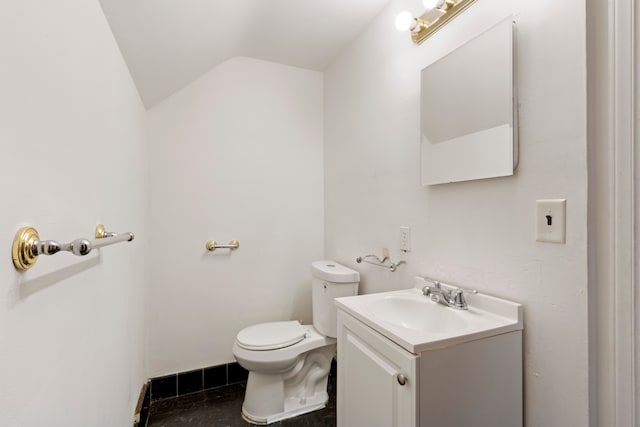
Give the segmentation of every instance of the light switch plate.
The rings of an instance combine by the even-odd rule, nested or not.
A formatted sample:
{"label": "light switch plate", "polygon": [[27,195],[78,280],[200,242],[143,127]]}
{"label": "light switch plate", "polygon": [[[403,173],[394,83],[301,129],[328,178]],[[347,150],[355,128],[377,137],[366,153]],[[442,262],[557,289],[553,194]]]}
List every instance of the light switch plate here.
{"label": "light switch plate", "polygon": [[536,240],[540,242],[565,243],[566,239],[566,199],[546,199],[546,200],[536,200]]}

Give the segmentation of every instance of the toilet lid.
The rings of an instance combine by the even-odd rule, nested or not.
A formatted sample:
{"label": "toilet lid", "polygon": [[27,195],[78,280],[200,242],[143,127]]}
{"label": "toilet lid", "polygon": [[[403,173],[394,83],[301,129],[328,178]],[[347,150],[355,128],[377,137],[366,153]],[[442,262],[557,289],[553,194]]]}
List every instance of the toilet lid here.
{"label": "toilet lid", "polygon": [[237,343],[242,347],[249,350],[272,350],[287,347],[300,342],[305,336],[305,331],[301,324],[297,321],[280,321],[274,322],[262,323],[248,327],[240,331],[237,336]]}

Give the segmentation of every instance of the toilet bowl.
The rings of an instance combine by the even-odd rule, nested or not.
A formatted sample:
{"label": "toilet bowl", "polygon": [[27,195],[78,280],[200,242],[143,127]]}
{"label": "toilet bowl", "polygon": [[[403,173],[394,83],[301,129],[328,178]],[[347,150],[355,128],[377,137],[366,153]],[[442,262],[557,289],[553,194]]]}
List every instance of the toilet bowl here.
{"label": "toilet bowl", "polygon": [[234,356],[240,365],[249,371],[242,411],[243,419],[255,424],[267,424],[324,408],[328,400],[327,382],[332,360],[336,353],[337,313],[333,300],[338,297],[356,295],[359,281],[359,273],[332,261],[320,261],[312,263],[312,277],[313,325],[303,325],[296,321],[267,322],[247,327],[238,333],[232,349]]}

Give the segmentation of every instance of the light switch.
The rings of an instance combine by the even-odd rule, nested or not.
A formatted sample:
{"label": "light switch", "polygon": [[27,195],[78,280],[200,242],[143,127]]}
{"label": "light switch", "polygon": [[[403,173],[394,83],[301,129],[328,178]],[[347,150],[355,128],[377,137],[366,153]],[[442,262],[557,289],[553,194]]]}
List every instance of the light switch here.
{"label": "light switch", "polygon": [[545,200],[536,200],[536,240],[540,242],[565,243],[566,239],[566,199],[549,199]]}

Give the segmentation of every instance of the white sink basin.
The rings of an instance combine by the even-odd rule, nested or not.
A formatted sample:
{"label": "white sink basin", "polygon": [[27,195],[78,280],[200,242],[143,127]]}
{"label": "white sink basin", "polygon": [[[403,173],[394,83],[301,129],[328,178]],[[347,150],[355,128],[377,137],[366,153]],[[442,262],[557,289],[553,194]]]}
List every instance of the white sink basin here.
{"label": "white sink basin", "polygon": [[459,310],[454,310],[433,302],[425,297],[416,299],[414,295],[385,295],[372,300],[365,309],[378,320],[404,328],[435,333],[445,333],[468,329],[469,324],[465,316],[461,314]]}
{"label": "white sink basin", "polygon": [[434,348],[438,348],[523,329],[522,314],[522,305],[479,293],[465,296],[469,306],[468,310],[457,310],[432,301],[423,295],[421,290],[423,286],[433,284],[422,278],[416,278],[414,288],[397,291],[340,298],[335,299],[338,308],[357,318],[372,328],[412,353],[417,353]]}

